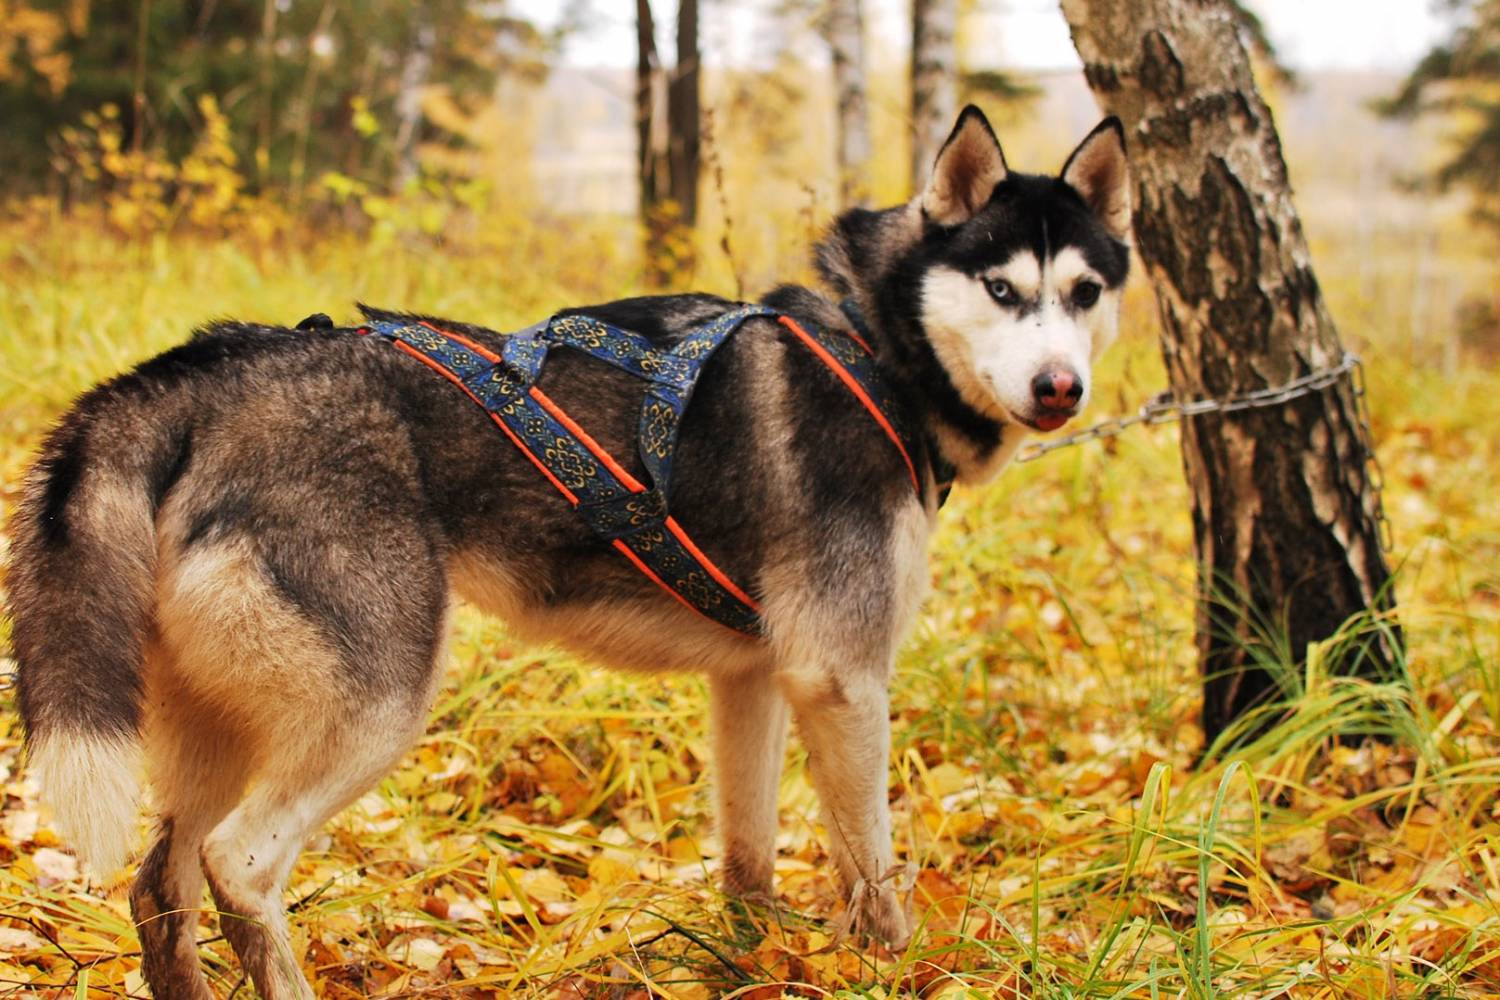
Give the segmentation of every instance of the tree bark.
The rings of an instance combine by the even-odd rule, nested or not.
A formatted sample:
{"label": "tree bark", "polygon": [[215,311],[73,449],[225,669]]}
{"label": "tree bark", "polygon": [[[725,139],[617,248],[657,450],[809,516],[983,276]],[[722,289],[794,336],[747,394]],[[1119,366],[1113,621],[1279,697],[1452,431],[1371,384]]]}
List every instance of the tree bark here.
{"label": "tree bark", "polygon": [[[1134,226],[1141,261],[1153,283],[1160,311],[1162,348],[1175,399],[1219,398],[1279,384],[1340,361],[1344,351],[1314,275],[1271,114],[1257,90],[1232,10],[1219,0],[1061,0],[1090,85],[1103,107],[1124,121],[1135,195]],[[1247,710],[1283,693],[1266,663],[1302,661],[1309,643],[1331,637],[1348,618],[1368,610],[1394,610],[1352,383],[1347,379],[1275,407],[1195,417],[1183,422],[1182,455],[1191,492],[1199,578],[1196,644],[1204,677],[1203,727],[1210,743]],[[1348,646],[1337,669],[1383,677],[1398,658],[1399,633],[1394,627]]]}
{"label": "tree bark", "polygon": [[671,198],[677,207],[678,223],[690,229],[696,223],[700,166],[701,127],[700,118],[700,57],[698,45],[698,0],[679,0],[676,42],[676,65],[668,92],[668,116],[670,143]]}
{"label": "tree bark", "polygon": [[868,165],[871,155],[871,142],[869,133],[861,0],[827,0],[825,33],[831,49],[836,99],[836,153],[841,202],[844,207],[864,204],[868,197]]}
{"label": "tree bark", "polygon": [[275,118],[274,91],[275,38],[277,29],[278,9],[275,0],[264,0],[260,46],[260,95],[262,103],[255,154],[256,176],[257,182],[262,190],[267,190],[270,185],[271,148]]}
{"label": "tree bark", "polygon": [[653,287],[665,286],[668,277],[666,263],[666,230],[661,203],[669,194],[670,177],[665,106],[666,102],[666,80],[655,47],[655,26],[649,0],[636,0],[638,55],[636,82],[636,101],[639,211],[644,233],[645,280]]}
{"label": "tree bark", "polygon": [[958,12],[958,0],[912,0],[911,107],[912,137],[909,177],[911,192],[921,191],[938,153],[952,126],[956,113],[956,85],[958,69],[956,39]]}

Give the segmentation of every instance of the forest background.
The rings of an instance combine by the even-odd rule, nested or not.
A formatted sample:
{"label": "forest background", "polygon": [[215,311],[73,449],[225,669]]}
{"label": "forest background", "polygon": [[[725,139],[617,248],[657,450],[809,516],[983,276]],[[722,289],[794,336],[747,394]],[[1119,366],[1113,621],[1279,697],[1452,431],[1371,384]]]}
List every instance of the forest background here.
{"label": "forest background", "polygon": [[[1347,346],[1363,358],[1389,517],[1410,690],[1320,672],[1320,653],[1280,662],[1285,714],[1200,767],[1191,528],[1173,427],[1144,428],[1019,465],[986,491],[959,491],[941,515],[930,600],[894,686],[893,803],[902,853],[920,867],[911,901],[921,930],[898,955],[834,938],[838,899],[800,749],[792,748],[783,785],[778,907],[746,913],[715,893],[702,685],[693,677],[633,680],[509,639],[498,623],[460,613],[450,672],[427,735],[388,780],[333,822],[293,874],[294,931],[305,969],[322,995],[821,996],[1486,996],[1500,994],[1500,493],[1496,488],[1500,299],[1495,290],[1497,5],[1440,3],[1441,43],[1416,66],[1281,74],[1263,46],[1260,79],[1276,115],[1319,279]],[[500,2],[72,2],[0,4],[0,498],[9,509],[38,438],[76,393],[225,315],[287,325],[314,311],[348,319],[355,299],[514,329],[567,306],[665,287],[755,297],[777,281],[811,279],[805,248],[844,201],[824,8],[810,0],[703,7],[705,30],[753,32],[747,56],[702,60],[702,171],[692,228],[641,215],[633,50],[609,67],[563,56],[616,11],[580,1],[545,13]],[[8,690],[0,700],[0,995],[142,996],[134,933],[121,891],[89,888],[40,812],[20,758],[20,729]],[[986,108],[1015,167],[1052,170],[1099,116],[1081,74],[996,64],[996,35],[1019,23],[1002,8],[960,4],[959,89]],[[861,192],[878,205],[910,196],[911,100],[904,42],[871,32],[865,66],[870,143]],[[1090,417],[1133,412],[1165,385],[1150,287],[1137,277]],[[207,913],[200,948],[223,995],[247,987]],[[1338,743],[1332,734],[1359,721],[1386,728],[1388,742]],[[669,53],[676,10],[658,9],[658,47]],[[1466,29],[1479,57],[1455,67]]]}

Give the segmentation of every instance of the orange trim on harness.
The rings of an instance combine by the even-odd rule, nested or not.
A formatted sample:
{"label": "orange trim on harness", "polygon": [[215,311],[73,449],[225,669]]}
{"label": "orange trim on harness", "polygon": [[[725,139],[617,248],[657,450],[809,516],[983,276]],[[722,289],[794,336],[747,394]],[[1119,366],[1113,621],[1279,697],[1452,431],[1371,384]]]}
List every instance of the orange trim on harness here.
{"label": "orange trim on harness", "polygon": [[[578,439],[633,493],[646,492],[646,487],[625,469],[590,435],[540,389],[533,385],[528,393]],[[700,550],[673,517],[665,518],[666,526],[710,576],[758,615],[761,607],[740,588]],[[486,409],[486,413],[511,441],[573,506],[579,506],[579,500],[496,414]],[[714,621],[656,574],[618,538],[611,543],[641,572],[680,603],[705,620]],[[457,386],[484,410],[482,403],[458,376],[442,365],[397,339],[393,346],[423,363]],[[452,338],[492,361],[499,358],[468,339],[423,322],[425,326],[442,336]]]}
{"label": "orange trim on harness", "polygon": [[[533,385],[529,394],[569,431],[633,493],[644,493],[647,488],[621,465],[590,435],[540,389]],[[665,518],[666,526],[690,554],[710,576],[736,598],[758,614],[761,610],[758,604],[740,588],[702,551],[674,518],[670,515]],[[658,579],[657,582],[680,599],[681,595]]]}
{"label": "orange trim on harness", "polygon": [[440,364],[401,341],[395,339],[394,346],[425,364],[460,388],[470,399],[481,407],[492,420],[559,492],[566,497],[573,506],[578,506],[579,502],[577,496],[562,483],[525,445],[500,418],[497,414],[490,412],[458,376]]}
{"label": "orange trim on harness", "polygon": [[461,335],[439,328],[424,320],[419,324],[434,332],[449,339],[456,341],[493,363],[499,362],[501,357],[472,340]]}
{"label": "orange trim on harness", "polygon": [[762,611],[760,606],[713,563],[707,555],[701,551],[673,517],[669,515],[665,519],[666,526],[690,554],[718,583],[749,608],[758,614]]}
{"label": "orange trim on harness", "polygon": [[838,360],[788,316],[780,315],[778,321],[793,333],[821,360],[831,369],[867,410],[898,450],[906,465],[913,485],[920,498],[921,492],[920,481],[913,462],[899,436],[879,408]]}
{"label": "orange trim on harness", "polygon": [[647,488],[628,471],[623,467],[590,435],[538,387],[532,386],[528,394],[534,399],[582,443],[614,475],[633,493],[644,493]]}
{"label": "orange trim on harness", "polygon": [[700,617],[717,625],[721,623],[715,621],[668,584],[664,581],[641,560],[624,542],[617,538],[613,542],[613,547],[626,557],[638,570],[684,606]]}

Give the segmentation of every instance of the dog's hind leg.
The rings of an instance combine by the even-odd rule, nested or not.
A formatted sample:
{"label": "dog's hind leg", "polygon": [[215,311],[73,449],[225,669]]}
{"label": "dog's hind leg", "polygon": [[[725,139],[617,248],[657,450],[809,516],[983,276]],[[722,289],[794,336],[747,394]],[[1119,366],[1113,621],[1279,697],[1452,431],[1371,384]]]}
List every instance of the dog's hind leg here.
{"label": "dog's hind leg", "polygon": [[[283,545],[265,529],[256,539],[232,534],[198,544],[168,566],[161,585],[159,620],[164,639],[174,653],[175,681],[182,702],[212,709],[203,713],[234,732],[248,759],[244,796],[202,838],[200,861],[219,910],[221,927],[264,1000],[308,1000],[312,994],[292,947],[281,893],[308,834],[386,773],[421,730],[439,669],[447,599],[441,565],[435,548],[397,517],[380,524],[368,513],[369,535],[349,540],[317,538],[317,526],[341,521],[302,522]],[[164,849],[172,860],[177,830]]]}
{"label": "dog's hind leg", "polygon": [[247,760],[235,737],[212,712],[204,712],[180,691],[170,695],[161,689],[169,674],[163,654],[158,653],[148,675],[148,703],[153,709],[147,729],[147,745],[159,814],[157,834],[139,869],[130,894],[131,911],[141,939],[144,975],[156,1000],[212,1000],[213,995],[205,979],[198,954],[197,932],[203,905],[204,881],[199,854],[205,835],[228,814],[243,792]]}
{"label": "dog's hind leg", "polygon": [[275,774],[257,782],[247,797],[208,835],[202,851],[203,866],[220,912],[221,927],[264,1000],[305,1000],[312,995],[291,944],[282,895],[285,883],[308,835],[387,772],[408,746],[424,720],[426,704],[386,704],[382,710],[362,712],[336,733],[315,734],[294,754],[282,755]]}
{"label": "dog's hind leg", "polygon": [[778,816],[777,796],[785,746],[787,706],[769,671],[711,677],[711,687],[718,807],[717,817],[723,849],[723,881],[726,891],[742,896],[771,893]]}

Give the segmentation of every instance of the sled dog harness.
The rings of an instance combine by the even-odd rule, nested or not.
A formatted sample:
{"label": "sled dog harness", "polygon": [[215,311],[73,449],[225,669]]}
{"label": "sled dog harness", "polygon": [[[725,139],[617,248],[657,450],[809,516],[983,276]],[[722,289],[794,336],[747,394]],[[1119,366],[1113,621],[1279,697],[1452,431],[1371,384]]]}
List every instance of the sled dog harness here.
{"label": "sled dog harness", "polygon": [[[772,317],[820,360],[856,398],[900,454],[920,500],[922,487],[909,443],[918,440],[880,376],[868,343],[852,330],[832,335],[762,305],[741,305],[692,330],[671,348],[656,347],[642,335],[584,315],[565,314],[504,337],[499,354],[469,338],[420,320],[375,320],[358,327],[361,333],[385,339],[452,382],[484,410],[505,435],[573,507],[595,534],[685,606],[732,630],[752,635],[760,634],[760,606],[752,596],[734,583],[695,543],[670,512],[672,468],[679,427],[705,363],[740,325],[752,317]],[[629,373],[646,383],[638,428],[638,449],[650,482],[640,482],[536,384],[549,350],[570,348]]]}

